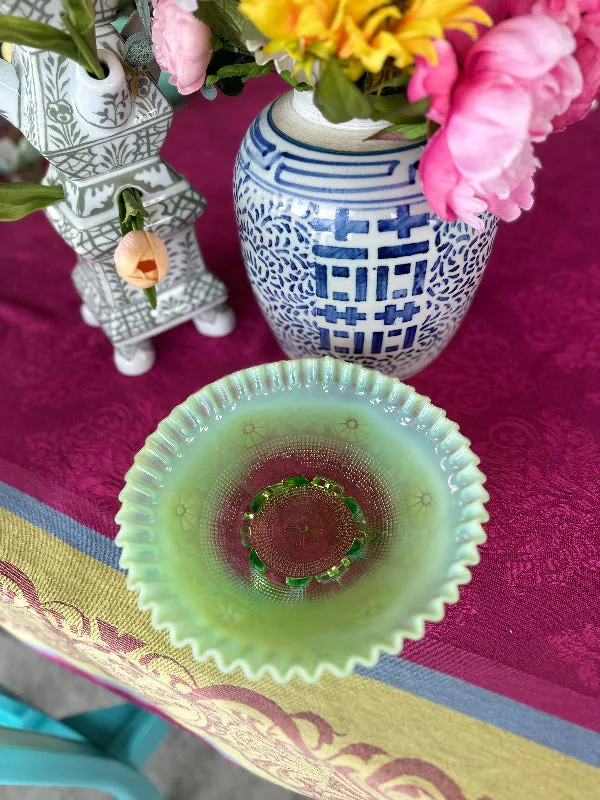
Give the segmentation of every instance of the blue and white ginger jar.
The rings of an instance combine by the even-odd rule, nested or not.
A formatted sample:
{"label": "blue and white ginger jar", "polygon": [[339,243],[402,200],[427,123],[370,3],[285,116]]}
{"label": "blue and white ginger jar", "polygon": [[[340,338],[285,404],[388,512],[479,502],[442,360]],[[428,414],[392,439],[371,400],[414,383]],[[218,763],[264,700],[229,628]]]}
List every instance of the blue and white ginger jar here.
{"label": "blue and white ginger jar", "polygon": [[234,188],[237,217],[244,259],[251,284],[263,314],[289,358],[330,355],[379,369],[403,379],[412,376],[428,366],[447,345],[470,306],[488,260],[497,230],[497,218],[486,214],[483,233],[462,222],[446,223],[435,215],[423,195],[417,171],[424,143],[400,143],[367,139],[386,124],[362,120],[332,126],[313,105],[312,93],[288,92],[257,116],[243,140],[236,162]]}

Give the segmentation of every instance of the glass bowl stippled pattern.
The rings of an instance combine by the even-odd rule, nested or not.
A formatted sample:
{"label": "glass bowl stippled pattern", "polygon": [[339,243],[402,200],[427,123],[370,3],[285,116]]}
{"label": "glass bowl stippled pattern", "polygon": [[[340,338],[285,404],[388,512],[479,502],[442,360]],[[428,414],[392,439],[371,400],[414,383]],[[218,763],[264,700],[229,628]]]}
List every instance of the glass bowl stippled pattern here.
{"label": "glass bowl stippled pattern", "polygon": [[375,371],[328,358],[281,362],[243,370],[203,388],[174,410],[148,439],[127,475],[117,519],[120,529],[117,539],[129,588],[138,592],[140,609],[151,611],[154,627],[168,630],[174,646],[190,645],[197,660],[213,658],[224,673],[239,667],[252,680],[266,674],[282,683],[296,676],[314,682],[327,671],[342,678],[358,665],[372,666],[382,653],[399,653],[405,638],[422,638],[426,621],[440,621],[446,604],[458,601],[458,587],[470,580],[470,567],[479,562],[478,546],[485,541],[485,480],[467,440],[445,414],[411,387]]}

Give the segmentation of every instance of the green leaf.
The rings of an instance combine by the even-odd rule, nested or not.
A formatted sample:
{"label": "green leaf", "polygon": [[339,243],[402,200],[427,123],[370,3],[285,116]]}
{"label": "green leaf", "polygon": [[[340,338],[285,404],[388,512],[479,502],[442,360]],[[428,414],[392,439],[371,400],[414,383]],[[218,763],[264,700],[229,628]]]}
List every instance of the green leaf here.
{"label": "green leaf", "polygon": [[149,288],[143,289],[143,292],[148,302],[152,309],[157,309],[157,294],[156,287],[154,286]]}
{"label": "green leaf", "polygon": [[95,73],[98,78],[104,77],[95,49],[95,37],[93,53],[90,45],[76,28],[67,14],[63,13],[62,18],[68,28],[69,33],[41,22],[7,15],[0,15],[0,40],[14,44],[28,46],[55,52],[80,64],[87,70]]}
{"label": "green leaf", "polygon": [[128,188],[120,192],[117,198],[117,206],[121,231],[123,236],[133,230],[144,230],[144,220],[149,216],[143,205],[141,193],[136,189],[132,188]]}
{"label": "green leaf", "polygon": [[429,109],[430,102],[429,97],[415,103],[410,103],[404,94],[396,94],[398,95],[380,96],[368,95],[371,108],[371,112],[368,116],[374,120],[383,120],[388,121],[393,124],[411,124],[424,123],[426,114]]}
{"label": "green leaf", "polygon": [[264,65],[260,65],[254,62],[246,62],[242,63],[235,63],[221,67],[216,73],[206,76],[205,85],[209,87],[223,79],[235,78],[240,77],[244,82],[250,78],[263,76],[271,73],[272,69],[270,64]]}
{"label": "green leaf", "polygon": [[408,85],[412,76],[406,73],[397,73],[393,75],[393,76],[386,80],[380,85],[382,89],[391,88],[397,88],[402,87]]}
{"label": "green leaf", "polygon": [[149,0],[135,0],[135,6],[145,31],[151,37],[151,16],[152,12]]}
{"label": "green leaf", "polygon": [[249,40],[266,40],[267,38],[251,20],[245,17],[241,33],[241,41],[245,42]]}
{"label": "green leaf", "polygon": [[240,13],[238,0],[204,0],[198,4],[198,9],[195,13],[196,17],[210,26],[215,34],[221,39],[243,46],[244,40],[243,34],[247,26],[247,19]]}
{"label": "green leaf", "polygon": [[272,68],[270,64],[260,65],[262,70],[253,72],[241,78],[243,83],[252,78],[265,76],[272,73]]}
{"label": "green leaf", "polygon": [[410,140],[424,138],[427,133],[427,122],[421,123],[398,125],[398,131],[402,133],[405,139]]}
{"label": "green leaf", "polygon": [[94,28],[95,20],[95,15],[94,6],[91,0],[62,0],[64,9],[75,27],[82,35],[86,34],[89,30]]}
{"label": "green leaf", "polygon": [[260,65],[254,62],[244,62],[246,63],[232,64],[221,67],[216,74],[219,78],[242,77],[252,77],[264,75],[269,73],[273,70],[270,64]]}
{"label": "green leaf", "polygon": [[283,70],[279,75],[296,90],[301,92],[306,91],[312,91],[313,87],[307,83],[298,81],[289,70]]}
{"label": "green leaf", "polygon": [[330,58],[327,62],[315,89],[315,104],[329,121],[336,124],[346,122],[354,118],[368,118],[375,121],[384,120],[394,124],[409,125],[424,124],[430,101],[426,98],[416,103],[410,103],[404,92],[384,95],[366,94],[346,76],[342,64],[338,59]]}
{"label": "green leaf", "polygon": [[34,211],[46,208],[65,199],[62,185],[54,185],[50,186],[34,183],[20,182],[22,183],[6,183],[0,184],[0,221],[14,221],[22,218]]}
{"label": "green leaf", "polygon": [[370,136],[369,139],[376,139],[382,135],[380,134],[401,133],[403,138],[407,140],[419,139],[425,137],[427,133],[427,122],[411,124],[393,124]]}
{"label": "green leaf", "polygon": [[[226,66],[247,63],[255,63],[254,59],[246,53],[240,53],[237,49],[233,49],[232,46],[225,44],[222,48],[214,52],[207,70],[207,77],[216,76],[220,69]],[[208,86],[214,84],[218,78],[207,82]]]}
{"label": "green leaf", "polygon": [[213,33],[210,40],[210,45],[213,52],[220,51],[223,46],[223,42],[217,35]]}
{"label": "green leaf", "polygon": [[79,52],[75,44],[69,35],[63,31],[47,24],[27,19],[6,15],[0,15],[0,41],[49,50],[81,63]]}
{"label": "green leaf", "polygon": [[88,71],[95,75],[100,80],[104,78],[104,73],[98,56],[95,29],[95,12],[92,0],[62,0],[64,10],[60,16],[65,27],[79,51]]}
{"label": "green leaf", "polygon": [[330,58],[327,63],[316,86],[314,101],[317,107],[329,121],[336,124],[346,122],[355,118],[367,118],[371,116],[371,107],[368,96],[362,93],[358,87],[346,76],[338,59]]}

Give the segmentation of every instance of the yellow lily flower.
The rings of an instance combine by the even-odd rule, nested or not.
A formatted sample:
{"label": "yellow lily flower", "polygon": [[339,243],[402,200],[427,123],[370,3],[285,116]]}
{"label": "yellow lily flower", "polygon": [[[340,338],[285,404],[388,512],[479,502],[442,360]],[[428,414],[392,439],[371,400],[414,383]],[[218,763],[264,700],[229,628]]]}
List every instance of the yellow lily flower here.
{"label": "yellow lily flower", "polygon": [[444,38],[446,30],[461,30],[474,38],[478,36],[477,24],[491,25],[492,21],[485,11],[470,0],[407,0],[400,2],[393,0],[240,0],[240,11],[250,19],[270,41],[263,52],[274,53],[283,50],[295,59],[297,67],[310,71],[316,59],[323,60],[336,56],[346,62],[348,72],[354,80],[366,71],[374,73],[380,72],[388,59],[392,59],[397,68],[403,69],[413,64],[416,57],[421,56],[436,64],[437,59],[434,40]]}

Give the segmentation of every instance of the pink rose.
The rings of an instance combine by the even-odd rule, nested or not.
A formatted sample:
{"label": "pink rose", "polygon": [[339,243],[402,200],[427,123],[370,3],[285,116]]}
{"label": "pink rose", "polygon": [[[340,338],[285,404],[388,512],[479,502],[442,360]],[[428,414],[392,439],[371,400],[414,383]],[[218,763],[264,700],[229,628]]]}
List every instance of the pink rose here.
{"label": "pink rose", "polygon": [[532,107],[531,97],[525,88],[501,75],[490,73],[471,80],[463,80],[455,92],[451,114],[444,129],[455,164],[463,176],[476,183],[499,176],[504,168],[508,167],[519,154],[529,138],[528,131]]}
{"label": "pink rose", "polygon": [[203,86],[206,76],[206,71],[212,56],[210,43],[212,32],[209,26],[199,20],[191,13],[182,7],[183,0],[156,0],[152,25],[152,36],[156,60],[162,70],[171,74],[169,81],[183,95],[197,91]]}
{"label": "pink rose", "polygon": [[185,11],[193,13],[198,9],[198,0],[173,0],[179,7]]}
{"label": "pink rose", "polygon": [[582,79],[578,64],[570,54],[575,48],[575,40],[568,28],[547,17],[524,16],[503,21],[483,36],[469,51],[462,76],[456,82],[452,82],[453,70],[449,57],[440,58],[436,67],[419,60],[409,87],[409,98],[414,101],[429,94],[432,98],[433,119],[443,125],[425,148],[419,171],[426,197],[438,215],[449,220],[459,217],[480,230],[483,225],[477,215],[487,210],[506,220],[517,219],[521,209],[529,209],[533,202],[533,176],[539,165],[533,154],[532,141],[544,140],[551,131],[554,116],[563,112],[582,90]]}

